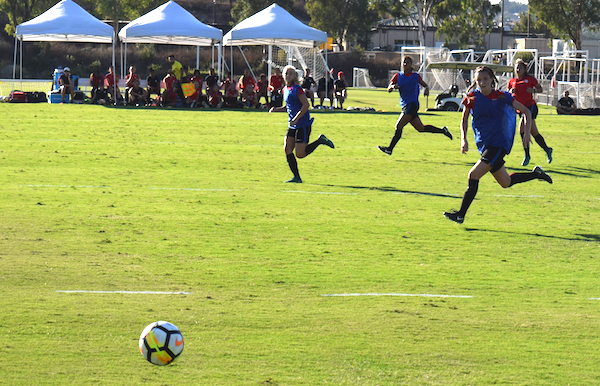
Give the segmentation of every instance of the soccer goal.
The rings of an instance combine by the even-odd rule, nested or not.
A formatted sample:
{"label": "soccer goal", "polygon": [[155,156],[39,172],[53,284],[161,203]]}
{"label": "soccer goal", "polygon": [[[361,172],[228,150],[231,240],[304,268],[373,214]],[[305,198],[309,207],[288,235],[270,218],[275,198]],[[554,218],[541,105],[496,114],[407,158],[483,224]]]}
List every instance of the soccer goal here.
{"label": "soccer goal", "polygon": [[369,70],[365,68],[353,67],[353,80],[352,85],[356,88],[376,88],[371,82],[369,74]]}

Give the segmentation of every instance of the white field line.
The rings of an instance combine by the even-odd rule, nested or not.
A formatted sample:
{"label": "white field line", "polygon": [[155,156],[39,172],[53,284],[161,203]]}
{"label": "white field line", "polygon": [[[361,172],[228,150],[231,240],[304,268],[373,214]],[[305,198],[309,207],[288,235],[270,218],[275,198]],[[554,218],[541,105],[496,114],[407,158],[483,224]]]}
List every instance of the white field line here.
{"label": "white field line", "polygon": [[494,195],[494,197],[503,197],[520,198],[542,198],[545,196],[537,195]]}
{"label": "white field line", "polygon": [[21,185],[19,186],[30,187],[40,187],[59,188],[71,188],[69,187],[78,188],[110,188],[110,186],[87,186],[67,185]]}
{"label": "white field line", "polygon": [[148,188],[151,190],[177,190],[196,191],[238,191],[241,189],[212,189],[192,188],[167,188],[153,187]]}
{"label": "white field line", "polygon": [[373,297],[378,296],[388,296],[411,297],[430,297],[453,298],[473,298],[473,296],[463,295],[458,295],[436,294],[419,294],[397,293],[343,293],[341,294],[323,294],[320,296],[327,297],[348,297],[371,296]]}
{"label": "white field line", "polygon": [[80,293],[103,294],[146,294],[169,295],[188,295],[192,292],[186,292],[182,291],[178,292],[160,291],[102,291],[80,290],[57,290],[54,292],[61,293]]}
{"label": "white field line", "polygon": [[285,193],[297,193],[316,194],[335,195],[358,195],[359,193],[336,192],[330,192],[306,191],[286,190]]}

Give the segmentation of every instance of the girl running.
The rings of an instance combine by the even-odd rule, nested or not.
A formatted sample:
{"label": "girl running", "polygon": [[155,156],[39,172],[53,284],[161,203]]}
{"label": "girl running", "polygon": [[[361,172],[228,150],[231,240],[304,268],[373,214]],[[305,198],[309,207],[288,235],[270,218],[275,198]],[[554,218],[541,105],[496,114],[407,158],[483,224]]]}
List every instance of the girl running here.
{"label": "girl running", "polygon": [[[509,80],[508,88],[516,100],[525,106],[530,111],[532,116],[531,123],[531,135],[539,145],[546,153],[548,163],[552,163],[552,155],[553,149],[547,146],[544,139],[538,130],[535,119],[538,113],[538,108],[532,93],[538,93],[543,91],[542,87],[538,82],[535,77],[529,75],[527,71],[527,64],[521,59],[516,60],[514,70],[516,77]],[[530,161],[530,152],[529,143],[524,144],[525,155],[521,165],[526,167]],[[521,117],[519,125],[519,132],[523,138],[525,124],[522,115],[522,110],[519,109]]]}
{"label": "girl running", "polygon": [[[284,149],[289,167],[294,176],[288,183],[302,183],[298,168],[296,157],[303,158],[311,154],[321,143],[335,149],[334,143],[323,134],[320,135],[317,140],[309,144],[309,140],[313,120],[308,113],[309,105],[307,98],[303,90],[298,83],[298,75],[294,66],[286,66],[283,72],[286,85],[283,90],[283,98],[285,102],[285,107],[272,107],[268,112],[282,112],[287,110],[289,118],[288,125],[288,129],[284,144]],[[294,157],[294,148],[296,155]]]}
{"label": "girl running", "polygon": [[387,89],[389,93],[395,89],[399,90],[402,112],[397,122],[394,135],[388,147],[382,146],[378,146],[379,150],[388,155],[391,155],[395,146],[401,138],[403,127],[410,123],[417,131],[443,134],[452,140],[453,138],[447,127],[441,129],[431,125],[423,125],[418,115],[419,103],[419,84],[425,88],[424,93],[425,97],[429,95],[429,87],[422,79],[419,74],[413,72],[412,59],[408,56],[404,56],[402,64],[403,68],[402,72],[395,74],[391,80]]}
{"label": "girl running", "polygon": [[531,119],[530,111],[508,93],[497,90],[498,81],[490,67],[478,67],[475,71],[475,81],[469,90],[478,87],[474,92],[470,92],[463,101],[464,106],[461,124],[461,151],[465,154],[468,150],[468,143],[466,139],[469,115],[472,115],[472,126],[475,136],[475,140],[481,157],[468,173],[468,188],[464,194],[461,206],[458,211],[444,212],[445,217],[460,224],[464,221],[465,215],[477,193],[479,181],[486,173],[491,172],[495,179],[503,188],[507,188],[515,184],[537,179],[552,183],[552,179],[540,166],[536,166],[531,172],[508,174],[504,165],[504,156],[510,153],[514,139],[515,131],[516,109],[522,111],[522,118],[524,122],[523,145],[526,146],[530,142]]}

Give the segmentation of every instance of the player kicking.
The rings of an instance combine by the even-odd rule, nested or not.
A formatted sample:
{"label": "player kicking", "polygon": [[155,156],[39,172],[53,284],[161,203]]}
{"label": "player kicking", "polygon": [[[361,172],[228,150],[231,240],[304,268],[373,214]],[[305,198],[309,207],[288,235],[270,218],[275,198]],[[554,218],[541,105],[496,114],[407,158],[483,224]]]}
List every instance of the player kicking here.
{"label": "player kicking", "polygon": [[298,75],[294,66],[286,66],[283,71],[286,84],[283,91],[285,107],[272,107],[268,112],[282,112],[287,110],[289,118],[288,125],[288,129],[284,144],[284,149],[288,164],[294,176],[295,177],[285,182],[292,183],[302,183],[298,168],[296,157],[303,158],[311,154],[319,145],[323,144],[335,149],[334,143],[325,136],[322,133],[315,142],[309,143],[313,119],[311,119],[308,111],[309,107],[309,103],[304,91],[298,84]]}
{"label": "player kicking", "polygon": [[445,217],[457,223],[463,223],[467,210],[476,196],[480,179],[490,171],[502,188],[507,188],[516,184],[537,179],[553,183],[552,179],[540,166],[536,166],[531,172],[508,174],[504,165],[504,157],[510,153],[515,137],[516,114],[515,109],[521,111],[524,119],[524,134],[522,139],[524,147],[528,145],[530,141],[532,116],[529,110],[508,93],[497,90],[498,81],[491,68],[483,66],[475,69],[475,82],[468,91],[477,86],[474,92],[470,92],[463,101],[464,106],[461,124],[461,152],[465,154],[468,150],[467,133],[469,115],[472,115],[472,126],[475,136],[475,140],[481,157],[468,173],[468,187],[464,194],[461,206],[458,211],[444,212]]}
{"label": "player kicking", "polygon": [[402,112],[396,124],[395,132],[389,146],[378,146],[379,150],[388,155],[392,154],[394,148],[402,136],[403,127],[410,123],[417,131],[443,134],[452,140],[453,136],[445,126],[441,129],[431,125],[424,125],[418,116],[419,102],[419,84],[425,88],[424,93],[425,97],[429,95],[429,90],[428,86],[422,79],[418,73],[413,72],[412,59],[408,56],[403,56],[403,71],[394,75],[390,82],[387,91],[391,92],[395,89],[399,90]]}

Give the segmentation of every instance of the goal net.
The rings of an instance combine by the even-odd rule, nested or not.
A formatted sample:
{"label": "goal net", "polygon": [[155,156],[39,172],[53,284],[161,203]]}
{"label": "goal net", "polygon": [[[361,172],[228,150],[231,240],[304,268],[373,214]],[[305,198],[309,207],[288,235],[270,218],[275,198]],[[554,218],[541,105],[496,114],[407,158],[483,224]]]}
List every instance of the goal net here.
{"label": "goal net", "polygon": [[375,88],[370,79],[369,73],[369,69],[354,67],[353,70],[353,80],[352,85],[356,88]]}
{"label": "goal net", "polygon": [[328,69],[327,63],[318,48],[310,47],[282,46],[272,46],[272,59],[271,66],[282,69],[288,65],[293,65],[298,71],[303,73],[298,75],[302,77],[305,69],[309,69],[313,78],[318,81]]}

